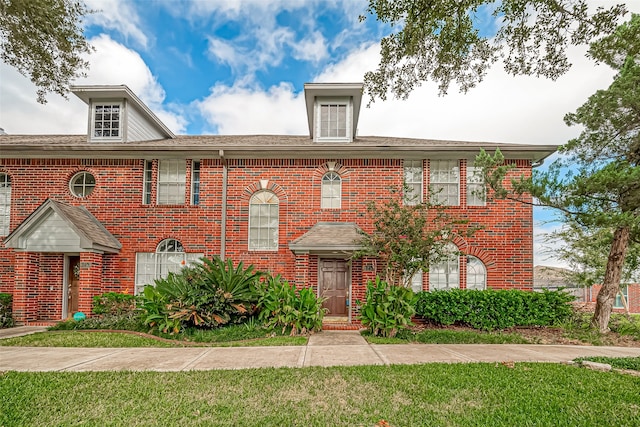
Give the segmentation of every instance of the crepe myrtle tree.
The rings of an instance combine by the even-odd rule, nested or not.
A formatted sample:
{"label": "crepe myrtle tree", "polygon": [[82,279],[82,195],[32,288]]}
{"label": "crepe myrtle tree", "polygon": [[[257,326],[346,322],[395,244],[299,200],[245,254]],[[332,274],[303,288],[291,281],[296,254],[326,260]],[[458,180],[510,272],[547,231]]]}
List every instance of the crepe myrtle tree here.
{"label": "crepe myrtle tree", "polygon": [[377,69],[366,73],[364,77],[365,90],[373,102],[377,99],[385,100],[390,92],[396,98],[406,99],[413,90],[429,79],[438,84],[440,94],[446,94],[450,84],[455,82],[463,93],[480,83],[493,64],[501,59],[507,72],[514,75],[532,75],[555,79],[566,72],[572,66],[567,56],[567,47],[574,45],[587,45],[598,38],[613,33],[618,23],[618,19],[626,13],[626,6],[622,4],[593,8],[587,0],[369,0],[366,14],[359,17],[363,21],[370,16],[390,26],[392,32],[381,40],[380,61]]}
{"label": "crepe myrtle tree", "polygon": [[403,191],[391,189],[389,198],[384,201],[371,201],[367,203],[367,213],[375,227],[371,233],[364,233],[360,242],[362,248],[354,253],[352,259],[368,256],[375,256],[381,265],[385,281],[392,285],[410,287],[412,277],[420,271],[427,272],[430,264],[439,262],[452,255],[447,246],[456,236],[471,236],[478,228],[468,227],[468,221],[454,218],[446,212],[446,207],[433,201],[429,196],[425,202],[416,200],[405,185]]}
{"label": "crepe myrtle tree", "polygon": [[65,97],[69,91],[69,86],[74,79],[85,75],[88,63],[82,56],[94,50],[85,39],[82,24],[83,17],[91,12],[83,2],[74,0],[0,0],[0,58],[34,83],[37,88],[37,102],[46,104],[46,95],[53,92]]}
{"label": "crepe myrtle tree", "polygon": [[509,168],[499,150],[493,155],[482,152],[475,161],[482,168],[486,181],[497,197],[508,197],[518,199],[521,194],[529,191],[537,200],[538,204],[555,208],[560,214],[560,219],[566,222],[574,222],[592,233],[600,229],[610,230],[611,238],[602,280],[602,287],[597,297],[592,326],[604,333],[609,331],[608,325],[615,297],[619,290],[627,253],[630,247],[640,242],[640,15],[633,14],[629,21],[619,26],[613,34],[591,44],[588,54],[597,62],[606,64],[618,71],[608,89],[596,91],[575,113],[566,114],[565,121],[568,125],[581,125],[584,131],[559,149],[563,156],[552,164],[546,172],[535,171],[530,179],[512,180],[510,188],[503,186],[503,180]]}

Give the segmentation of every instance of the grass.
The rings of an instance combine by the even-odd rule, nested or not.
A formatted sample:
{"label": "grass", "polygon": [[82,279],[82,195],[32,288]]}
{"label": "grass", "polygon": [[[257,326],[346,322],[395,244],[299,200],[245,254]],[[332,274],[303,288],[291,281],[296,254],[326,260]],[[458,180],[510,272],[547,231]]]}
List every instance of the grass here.
{"label": "grass", "polygon": [[363,332],[363,335],[369,343],[376,344],[393,344],[413,342],[417,343],[434,344],[527,344],[531,342],[517,334],[511,333],[472,331],[463,331],[444,329],[426,329],[415,333],[410,331],[403,331],[399,337],[388,338],[371,336],[368,332]]}
{"label": "grass", "polygon": [[636,425],[640,425],[640,405],[638,401],[639,378],[621,374],[596,372],[565,365],[537,363],[517,363],[514,368],[496,364],[439,364],[291,369],[287,368],[219,371],[199,371],[176,373],[139,372],[31,373],[6,372],[0,374],[0,426],[40,425],[133,426],[237,426],[318,426],[337,425],[374,426],[384,419],[392,426],[431,425],[448,426],[477,426]]}
{"label": "grass", "polygon": [[614,368],[620,369],[633,370],[640,371],[640,357],[615,358],[609,357],[596,356],[592,357],[581,358],[575,359],[575,362],[580,362],[585,360],[590,361],[609,364]]}
{"label": "grass", "polygon": [[[158,347],[165,348],[186,346],[178,341],[171,343],[137,335],[113,332],[59,331],[61,332],[49,332],[37,333],[25,336],[0,340],[0,346],[39,347],[81,347],[85,348],[94,347]],[[293,337],[285,336],[265,336],[263,332],[263,338],[240,340],[223,340],[224,334],[218,334],[218,341],[198,341],[203,346],[231,347],[244,346],[248,347],[257,346],[271,346],[306,345],[307,338],[300,336]]]}

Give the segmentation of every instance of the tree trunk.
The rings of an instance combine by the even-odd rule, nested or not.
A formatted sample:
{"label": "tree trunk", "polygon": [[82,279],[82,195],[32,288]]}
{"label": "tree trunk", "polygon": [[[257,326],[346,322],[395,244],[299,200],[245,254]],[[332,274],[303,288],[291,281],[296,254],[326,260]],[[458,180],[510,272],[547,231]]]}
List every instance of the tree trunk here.
{"label": "tree trunk", "polygon": [[615,297],[619,290],[621,275],[625,257],[629,242],[630,231],[629,227],[619,227],[615,231],[605,271],[604,281],[596,299],[596,305],[594,315],[591,321],[592,327],[597,328],[602,333],[606,333],[610,331],[608,326],[612,310]]}

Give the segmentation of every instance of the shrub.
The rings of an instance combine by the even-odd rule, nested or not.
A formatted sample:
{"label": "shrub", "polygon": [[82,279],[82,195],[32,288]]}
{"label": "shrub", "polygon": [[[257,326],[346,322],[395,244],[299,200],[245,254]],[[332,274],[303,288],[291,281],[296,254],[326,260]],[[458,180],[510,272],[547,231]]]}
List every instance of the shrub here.
{"label": "shrub", "polygon": [[134,311],[136,308],[136,297],[133,295],[123,293],[111,292],[93,296],[92,313],[99,315],[107,314],[114,315],[118,315],[128,313]]}
{"label": "shrub", "polygon": [[12,316],[12,295],[7,293],[0,293],[0,328],[8,328],[14,326],[14,320]]}
{"label": "shrub", "polygon": [[263,321],[268,328],[282,328],[283,334],[285,329],[291,328],[291,335],[302,334],[308,332],[320,330],[322,326],[322,320],[327,309],[322,308],[323,299],[316,296],[314,290],[307,288],[297,289],[279,276],[275,276],[267,280],[265,289],[259,303],[259,319]]}
{"label": "shrub", "polygon": [[149,286],[145,287],[140,305],[144,315],[145,322],[152,328],[164,333],[175,334],[188,327],[211,328],[230,323],[238,323],[250,316],[255,312],[260,293],[258,287],[262,273],[255,271],[253,265],[245,268],[242,262],[235,268],[231,260],[225,262],[216,257],[212,259],[201,258],[202,263],[191,267],[186,267],[176,273],[170,273],[166,278],[155,280],[155,287]]}
{"label": "shrub", "polygon": [[377,277],[375,283],[368,281],[364,304],[361,308],[359,317],[363,326],[367,327],[373,336],[393,337],[400,331],[407,328],[411,325],[411,317],[415,314],[414,303],[414,294],[412,290],[404,287],[391,285]]}
{"label": "shrub", "polygon": [[131,312],[116,314],[108,314],[87,318],[80,321],[76,321],[72,319],[60,322],[48,328],[48,330],[90,330],[101,329],[118,330],[145,331],[146,329],[141,313],[133,311]]}
{"label": "shrub", "polygon": [[477,329],[490,330],[503,329],[515,326],[546,326],[559,324],[566,320],[572,314],[572,308],[570,304],[574,297],[562,291],[549,291],[545,290],[541,293],[516,290],[467,290],[453,289],[444,291],[422,292],[418,294],[416,305],[416,313],[427,321],[435,324],[444,325],[459,324],[473,327]]}

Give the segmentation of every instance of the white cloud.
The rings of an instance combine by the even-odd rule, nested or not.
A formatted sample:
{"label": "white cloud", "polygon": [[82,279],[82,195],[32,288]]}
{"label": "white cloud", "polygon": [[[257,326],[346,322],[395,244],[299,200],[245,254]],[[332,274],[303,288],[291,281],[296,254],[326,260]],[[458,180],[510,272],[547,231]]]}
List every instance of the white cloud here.
{"label": "white cloud", "polygon": [[141,29],[141,23],[139,15],[131,2],[124,0],[85,0],[88,8],[96,12],[86,16],[86,24],[101,26],[106,29],[112,29],[118,31],[127,39],[131,39],[145,49],[148,47],[148,38]]}
{"label": "white cloud", "polygon": [[212,127],[216,128],[218,134],[303,134],[308,133],[305,109],[304,97],[299,94],[295,94],[291,85],[283,82],[267,91],[245,87],[241,85],[230,87],[222,85],[216,85],[207,98],[194,104]]}
{"label": "white cloud", "polygon": [[534,265],[541,265],[553,267],[570,268],[569,264],[565,261],[557,258],[556,251],[565,245],[565,243],[561,241],[549,241],[548,237],[556,231],[558,231],[562,228],[562,224],[557,222],[545,223],[536,222],[534,225]]}
{"label": "white cloud", "polygon": [[313,62],[316,63],[324,59],[328,56],[328,52],[325,39],[320,32],[316,31],[306,38],[297,43],[292,43],[291,45],[293,49],[293,56],[295,59]]}
{"label": "white cloud", "polygon": [[[0,97],[0,127],[4,127],[7,132],[13,134],[26,134],[51,133],[70,134],[87,133],[86,105],[71,94],[68,101],[57,95],[49,95],[47,105],[40,105],[35,100],[35,87],[29,80],[4,64],[0,64],[2,75],[2,97]],[[125,84],[145,102],[171,130],[177,133],[184,132],[186,125],[184,117],[171,111],[162,104],[165,99],[165,93],[139,54],[121,45],[104,34],[89,41],[97,50],[88,57],[90,68],[87,77],[77,80],[75,84],[111,84],[116,85]]]}

